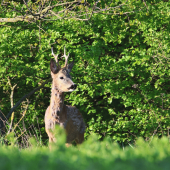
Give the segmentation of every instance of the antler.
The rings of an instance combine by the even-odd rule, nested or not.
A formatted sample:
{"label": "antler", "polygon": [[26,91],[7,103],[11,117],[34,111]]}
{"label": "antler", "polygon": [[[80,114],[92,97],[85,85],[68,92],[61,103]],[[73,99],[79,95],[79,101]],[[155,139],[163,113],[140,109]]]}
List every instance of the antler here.
{"label": "antler", "polygon": [[68,63],[69,52],[67,57],[66,52],[66,48],[64,46],[64,54],[61,58],[65,57],[63,58],[65,58],[65,63],[64,67],[66,67]]}
{"label": "antler", "polygon": [[58,66],[59,69],[60,67],[58,60],[58,55],[60,54],[55,55],[53,51],[53,47],[51,48],[52,54],[53,55]]}

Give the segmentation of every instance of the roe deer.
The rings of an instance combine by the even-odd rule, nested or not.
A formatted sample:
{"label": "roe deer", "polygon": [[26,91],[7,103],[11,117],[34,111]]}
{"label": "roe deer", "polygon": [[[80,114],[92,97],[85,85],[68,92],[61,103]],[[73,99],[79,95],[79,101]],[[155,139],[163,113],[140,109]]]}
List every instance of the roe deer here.
{"label": "roe deer", "polygon": [[67,57],[66,55],[65,48],[64,49],[64,55],[61,57],[65,57],[65,64],[63,68],[60,67],[58,60],[58,55],[53,54],[53,47],[52,50],[52,54],[55,58],[56,62],[52,59],[51,58],[50,65],[52,80],[52,86],[50,104],[47,109],[45,115],[45,129],[47,133],[49,138],[49,142],[55,142],[56,140],[53,133],[53,130],[56,124],[60,125],[60,126],[65,128],[66,132],[66,146],[68,146],[74,141],[78,144],[82,143],[84,140],[85,124],[82,115],[77,108],[73,106],[69,106],[64,104],[64,92],[71,92],[75,90],[77,85],[72,82],[71,77],[69,73],[70,73],[74,64],[74,61],[69,64],[68,65],[68,61],[69,53]]}

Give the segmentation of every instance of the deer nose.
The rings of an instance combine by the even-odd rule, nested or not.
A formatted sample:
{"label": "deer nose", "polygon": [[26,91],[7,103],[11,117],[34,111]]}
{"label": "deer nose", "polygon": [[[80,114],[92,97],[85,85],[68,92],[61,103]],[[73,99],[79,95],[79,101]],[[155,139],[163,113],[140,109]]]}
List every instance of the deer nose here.
{"label": "deer nose", "polygon": [[75,90],[77,86],[78,85],[74,84],[72,85],[71,85],[70,89],[71,89]]}

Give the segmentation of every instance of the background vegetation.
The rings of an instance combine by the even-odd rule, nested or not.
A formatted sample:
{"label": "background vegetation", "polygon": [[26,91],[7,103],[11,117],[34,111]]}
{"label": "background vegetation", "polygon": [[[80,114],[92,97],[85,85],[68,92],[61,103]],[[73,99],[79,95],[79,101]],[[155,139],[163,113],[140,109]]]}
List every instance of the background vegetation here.
{"label": "background vegetation", "polygon": [[[28,136],[35,136],[38,141],[47,142],[47,137],[44,127],[44,117],[45,111],[49,104],[51,82],[49,82],[42,88],[26,99],[16,108],[11,117],[9,113],[11,108],[26,94],[32,91],[50,78],[50,73],[49,64],[51,57],[51,47],[53,46],[56,53],[63,54],[64,45],[70,54],[70,63],[73,59],[76,62],[72,72],[73,81],[78,84],[77,90],[70,94],[66,94],[66,103],[77,106],[82,113],[87,126],[86,137],[93,132],[97,134],[100,140],[107,136],[123,145],[134,143],[138,137],[142,137],[148,141],[152,140],[153,136],[169,136],[170,120],[169,118],[170,110],[169,102],[170,98],[170,93],[169,79],[170,71],[169,67],[170,63],[170,31],[169,19],[170,15],[170,2],[161,0],[145,1],[135,1],[116,0],[111,3],[108,1],[98,1],[96,9],[108,9],[108,6],[114,9],[109,14],[107,10],[94,13],[89,6],[95,1],[88,1],[88,4],[81,8],[87,9],[93,14],[86,21],[86,14],[80,20],[74,17],[58,18],[55,14],[52,18],[40,19],[28,22],[24,21],[12,22],[1,22],[0,29],[0,107],[1,121],[6,116],[12,118],[5,122],[5,133],[13,131],[21,146],[27,146]],[[15,18],[19,15],[18,10],[25,11],[25,15],[30,12],[22,1],[15,1],[16,5],[12,5],[4,0],[0,7],[0,18]],[[60,11],[65,7],[61,6],[58,8],[54,8],[54,12]],[[39,5],[30,0],[30,5]],[[49,1],[52,3],[59,3],[59,1]],[[82,10],[77,8],[76,11]]]}

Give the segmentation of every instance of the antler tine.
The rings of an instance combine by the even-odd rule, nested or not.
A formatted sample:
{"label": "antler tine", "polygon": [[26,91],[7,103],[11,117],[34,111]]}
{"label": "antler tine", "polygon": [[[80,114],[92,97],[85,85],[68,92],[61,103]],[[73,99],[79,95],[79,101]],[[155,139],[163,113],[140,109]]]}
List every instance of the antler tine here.
{"label": "antler tine", "polygon": [[53,55],[58,66],[60,69],[60,66],[58,60],[58,55],[60,54],[55,55],[53,51],[53,47],[51,48],[52,54]]}
{"label": "antler tine", "polygon": [[64,67],[66,67],[68,63],[69,52],[67,56],[66,54],[66,48],[64,46],[64,54],[61,58],[65,57],[63,58],[65,58],[65,63]]}

